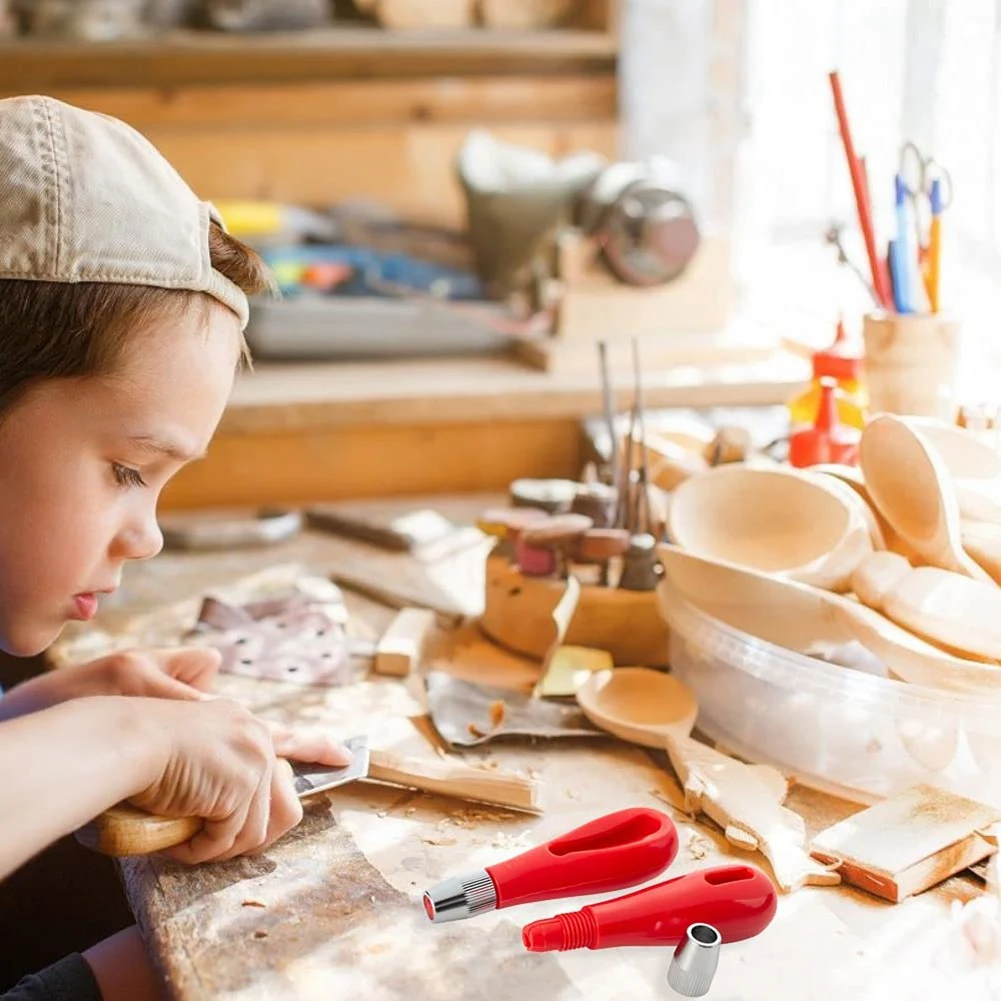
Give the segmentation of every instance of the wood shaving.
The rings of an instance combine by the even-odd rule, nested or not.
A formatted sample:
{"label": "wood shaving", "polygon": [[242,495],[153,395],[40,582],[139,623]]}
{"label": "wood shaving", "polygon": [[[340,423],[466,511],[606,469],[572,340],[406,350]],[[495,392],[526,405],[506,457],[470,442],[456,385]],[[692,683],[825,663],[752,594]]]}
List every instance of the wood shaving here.
{"label": "wood shaving", "polygon": [[506,703],[502,700],[496,700],[489,706],[490,727],[484,731],[476,722],[471,722],[467,724],[467,729],[471,736],[478,738],[486,738],[497,732],[502,725],[506,714]]}
{"label": "wood shaving", "polygon": [[692,859],[698,861],[705,859],[711,846],[709,841],[696,831],[689,831],[688,842],[686,847]]}
{"label": "wood shaving", "polygon": [[649,794],[658,800],[667,804],[687,817],[692,818],[696,815],[687,810],[674,798],[657,787],[649,789]]}
{"label": "wood shaving", "polygon": [[529,847],[528,840],[529,832],[524,832],[515,836],[503,831],[498,831],[491,842],[491,847],[498,849],[515,850]]}
{"label": "wood shaving", "polygon": [[444,836],[425,835],[420,838],[426,844],[436,846],[452,846],[458,843],[458,839],[454,837]]}
{"label": "wood shaving", "polygon": [[502,700],[495,700],[490,707],[490,717],[492,725],[495,730],[501,726],[504,720],[506,711],[506,703]]}

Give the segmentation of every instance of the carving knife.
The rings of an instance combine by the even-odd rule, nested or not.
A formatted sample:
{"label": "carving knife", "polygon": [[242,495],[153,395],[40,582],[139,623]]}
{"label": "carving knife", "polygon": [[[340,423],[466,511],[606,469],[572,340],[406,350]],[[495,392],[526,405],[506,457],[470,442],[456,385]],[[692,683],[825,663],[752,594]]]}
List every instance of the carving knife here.
{"label": "carving knife", "polygon": [[[76,839],[85,846],[101,853],[118,857],[150,854],[182,843],[192,838],[202,826],[201,818],[155,816],[129,804],[122,803],[106,811],[76,832]],[[336,768],[313,764],[291,762],[295,789],[301,800],[368,776],[370,766],[370,753],[367,735],[358,735],[344,742],[353,755],[350,764]]]}

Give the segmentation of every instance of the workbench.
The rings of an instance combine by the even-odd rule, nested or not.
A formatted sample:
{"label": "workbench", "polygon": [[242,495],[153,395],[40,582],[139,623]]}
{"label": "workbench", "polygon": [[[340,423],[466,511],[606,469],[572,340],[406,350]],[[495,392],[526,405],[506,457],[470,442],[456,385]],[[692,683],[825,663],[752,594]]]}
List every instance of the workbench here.
{"label": "workbench", "polygon": [[[527,921],[575,909],[595,898],[554,901],[492,912],[471,920],[433,926],[421,907],[421,892],[443,878],[501,860],[615,809],[650,806],[668,812],[678,825],[681,848],[668,877],[739,857],[770,872],[763,856],[743,854],[726,843],[718,829],[685,815],[681,791],[663,756],[609,738],[534,744],[496,741],[463,757],[521,771],[539,779],[544,814],[536,818],[370,783],[354,783],[309,801],[302,824],[261,856],[189,869],[159,857],[126,859],[120,864],[128,899],[175,1001],[327,1001],[334,997],[374,1001],[528,1001],[626,999],[637,1001],[674,996],[665,980],[671,950],[651,949],[531,954],[522,947],[520,929]],[[867,997],[861,986],[886,991],[872,996],[908,998],[917,966],[912,947],[945,929],[952,905],[980,896],[984,884],[965,874],[896,906],[849,888],[806,888],[780,898],[778,916],[764,934],[747,942],[725,945],[710,997],[726,1001],[790,1001]],[[484,547],[473,545],[431,565],[330,535],[308,532],[275,547],[220,555],[169,553],[126,569],[123,589],[90,627],[72,627],[52,652],[57,663],[98,652],[102,628],[113,634],[124,622],[264,568],[301,562],[317,573],[371,567],[377,576],[406,588],[423,586],[436,603],[474,614],[482,590]],[[220,675],[215,688],[269,719],[324,724],[341,737],[368,732],[373,747],[432,757],[441,753],[423,712],[419,677],[404,681],[364,675],[343,688],[313,687]],[[538,666],[487,644],[472,621],[439,627],[423,665],[487,684],[528,691],[538,676]],[[794,784],[786,804],[803,816],[810,835],[857,810],[858,806]],[[347,590],[352,632],[361,638],[378,636],[394,615],[393,609]],[[469,518],[495,497],[442,498],[437,505],[453,519]]]}
{"label": "workbench", "polygon": [[[528,368],[511,356],[493,356],[317,363],[258,362],[253,372],[241,374],[206,459],[183,469],[164,493],[164,508],[304,502],[397,495],[503,490],[518,477],[578,477],[586,454],[581,422],[604,413],[597,358],[593,373],[546,373]],[[643,398],[647,409],[728,406],[765,406],[783,403],[804,385],[810,371],[804,359],[786,353],[772,360],[705,368],[687,367],[643,372]],[[634,393],[631,374],[615,373],[612,386],[622,410],[630,405]]]}

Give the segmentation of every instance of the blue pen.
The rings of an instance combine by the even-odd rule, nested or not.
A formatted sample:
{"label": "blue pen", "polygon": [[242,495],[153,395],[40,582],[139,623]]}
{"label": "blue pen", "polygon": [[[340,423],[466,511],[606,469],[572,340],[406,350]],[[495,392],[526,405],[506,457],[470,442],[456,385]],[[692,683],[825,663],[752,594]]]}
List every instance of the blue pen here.
{"label": "blue pen", "polygon": [[910,268],[911,260],[908,236],[907,201],[907,190],[899,172],[895,177],[895,204],[897,228],[897,239],[891,242],[891,252],[893,256],[894,286],[893,290],[896,309],[898,313],[909,313],[913,311],[910,298],[911,280]]}
{"label": "blue pen", "polygon": [[893,304],[894,309],[898,314],[906,312],[901,292],[901,283],[898,271],[899,263],[899,255],[897,240],[889,240],[888,245],[888,254],[887,258]]}

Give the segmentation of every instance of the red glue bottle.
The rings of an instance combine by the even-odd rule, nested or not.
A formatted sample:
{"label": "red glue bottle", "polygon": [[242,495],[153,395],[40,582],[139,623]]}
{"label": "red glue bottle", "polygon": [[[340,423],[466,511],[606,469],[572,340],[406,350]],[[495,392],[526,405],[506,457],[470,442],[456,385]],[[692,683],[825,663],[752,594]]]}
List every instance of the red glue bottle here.
{"label": "red glue bottle", "polygon": [[578,911],[532,922],[523,928],[523,944],[531,952],[564,951],[582,948],[599,949],[629,946],[674,946],[684,938],[689,926],[700,922],[716,928],[725,944],[755,936],[766,928],[776,914],[777,900],[775,888],[763,872],[746,864],[730,864],[689,873],[614,899],[587,906]]}
{"label": "red glue bottle", "polygon": [[806,467],[819,464],[834,464],[853,465],[857,462],[858,447],[861,435],[857,429],[843,425],[839,420],[835,395],[836,384],[833,379],[825,378],[820,380],[821,393],[814,427],[792,433],[789,443],[789,463],[795,467]]}

